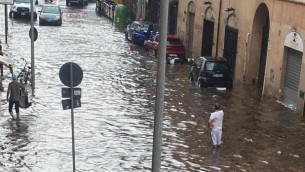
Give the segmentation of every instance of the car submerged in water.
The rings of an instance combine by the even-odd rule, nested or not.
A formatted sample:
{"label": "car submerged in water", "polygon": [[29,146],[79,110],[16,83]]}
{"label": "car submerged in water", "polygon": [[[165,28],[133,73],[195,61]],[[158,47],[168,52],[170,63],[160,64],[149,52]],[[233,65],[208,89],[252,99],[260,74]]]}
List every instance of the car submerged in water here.
{"label": "car submerged in water", "polygon": [[62,13],[61,9],[59,5],[51,4],[44,4],[42,7],[41,11],[38,12],[40,12],[39,19],[39,25],[54,25],[61,26],[62,24]]}
{"label": "car submerged in water", "polygon": [[143,45],[146,39],[147,41],[153,34],[153,23],[148,21],[137,20],[139,21],[134,21],[126,27],[125,32],[125,39],[130,41],[135,44]]}
{"label": "car submerged in water", "polygon": [[201,87],[225,87],[230,90],[233,86],[233,73],[231,69],[229,67],[228,61],[224,58],[218,58],[207,56],[209,57],[199,57],[196,62],[194,62],[191,68],[190,75],[191,80],[193,81],[197,81],[198,85]]}
{"label": "car submerged in water", "polygon": [[[14,0],[14,4],[10,6],[12,7],[10,8],[9,17],[11,18],[30,18],[31,14],[30,8],[31,4],[31,1],[29,0]],[[34,20],[37,19],[37,14],[34,4],[33,6],[33,16]]]}
{"label": "car submerged in water", "polygon": [[[186,57],[185,46],[183,45],[181,40],[177,35],[173,34],[168,34],[167,36],[166,55],[166,60],[169,64],[172,59],[177,59],[181,62],[179,63],[184,63],[188,62],[187,58]],[[152,50],[156,52],[158,48],[159,44],[159,34],[157,33],[148,40],[145,41],[144,44],[147,51],[148,51]]]}

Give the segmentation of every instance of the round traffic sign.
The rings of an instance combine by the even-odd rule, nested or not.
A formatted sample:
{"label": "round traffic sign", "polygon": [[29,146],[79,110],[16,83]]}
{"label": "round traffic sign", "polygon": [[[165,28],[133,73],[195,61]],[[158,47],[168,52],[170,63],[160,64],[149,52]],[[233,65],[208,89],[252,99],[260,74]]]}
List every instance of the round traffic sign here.
{"label": "round traffic sign", "polygon": [[[34,27],[33,26],[34,30],[34,41],[36,41],[38,37],[38,32],[36,28]],[[29,34],[30,39],[32,39],[31,29],[30,27]]]}
{"label": "round traffic sign", "polygon": [[[63,64],[61,68],[60,69],[59,76],[61,81],[65,86],[70,87],[74,87],[80,84],[83,78],[83,72],[80,66],[77,64],[73,62],[69,62],[64,64]],[[71,71],[72,73],[72,82],[74,83],[71,83]]]}

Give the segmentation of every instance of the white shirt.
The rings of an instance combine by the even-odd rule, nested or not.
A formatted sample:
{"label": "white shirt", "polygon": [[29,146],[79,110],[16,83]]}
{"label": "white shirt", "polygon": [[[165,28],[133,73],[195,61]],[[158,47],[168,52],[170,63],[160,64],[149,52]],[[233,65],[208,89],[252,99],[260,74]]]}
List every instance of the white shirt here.
{"label": "white shirt", "polygon": [[223,110],[218,110],[220,111],[216,111],[212,113],[211,112],[210,120],[213,120],[212,123],[213,128],[220,129],[222,129],[223,120],[223,116],[224,114]]}

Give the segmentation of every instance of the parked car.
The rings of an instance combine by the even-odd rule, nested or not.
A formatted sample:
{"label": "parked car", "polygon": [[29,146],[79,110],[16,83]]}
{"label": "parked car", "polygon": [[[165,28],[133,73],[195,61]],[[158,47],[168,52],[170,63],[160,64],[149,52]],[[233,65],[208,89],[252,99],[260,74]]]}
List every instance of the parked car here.
{"label": "parked car", "polygon": [[190,77],[192,81],[197,81],[199,86],[202,87],[225,87],[229,89],[233,87],[232,70],[230,70],[228,62],[225,58],[205,57],[199,57],[196,62],[193,63],[190,73]]}
{"label": "parked car", "polygon": [[[187,58],[185,56],[185,48],[181,40],[178,36],[173,34],[169,34],[167,37],[166,54],[166,58],[167,62],[168,62],[173,59],[178,57],[182,63],[187,62]],[[159,44],[159,34],[155,34],[151,39],[145,41],[144,44],[147,51],[149,51],[153,49],[155,51],[157,51]]]}
{"label": "parked car", "polygon": [[84,6],[88,5],[88,0],[66,0],[66,6],[69,6],[71,4],[78,4],[82,6]]}
{"label": "parked car", "polygon": [[61,9],[59,5],[51,4],[44,4],[41,9],[39,17],[39,25],[56,25],[61,26],[62,24],[62,13]]}
{"label": "parked car", "polygon": [[140,44],[143,45],[145,40],[149,39],[153,33],[153,23],[148,21],[144,21],[138,20],[139,21],[134,21],[126,27],[125,32],[125,38],[136,44]]}
{"label": "parked car", "polygon": [[[31,4],[31,1],[29,0],[14,0],[14,4],[10,6],[12,7],[10,9],[9,16],[10,18],[15,17],[13,18],[20,17],[26,17],[30,18],[31,14],[30,8]],[[37,13],[34,5],[33,8],[33,17],[35,21],[37,18]]]}

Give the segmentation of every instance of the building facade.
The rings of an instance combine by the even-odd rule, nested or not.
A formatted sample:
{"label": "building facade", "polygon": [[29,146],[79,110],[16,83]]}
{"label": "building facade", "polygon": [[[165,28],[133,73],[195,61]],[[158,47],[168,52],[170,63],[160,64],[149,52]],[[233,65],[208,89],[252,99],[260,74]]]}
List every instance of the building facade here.
{"label": "building facade", "polygon": [[226,58],[234,72],[234,82],[240,81],[249,84],[255,84],[261,89],[262,95],[271,96],[281,102],[288,107],[304,115],[305,69],[305,60],[303,51],[304,47],[305,29],[305,22],[303,22],[303,11],[305,11],[305,0],[198,0],[180,0],[178,8],[177,27],[177,33],[184,43],[187,49],[188,57],[209,56],[217,56]]}

